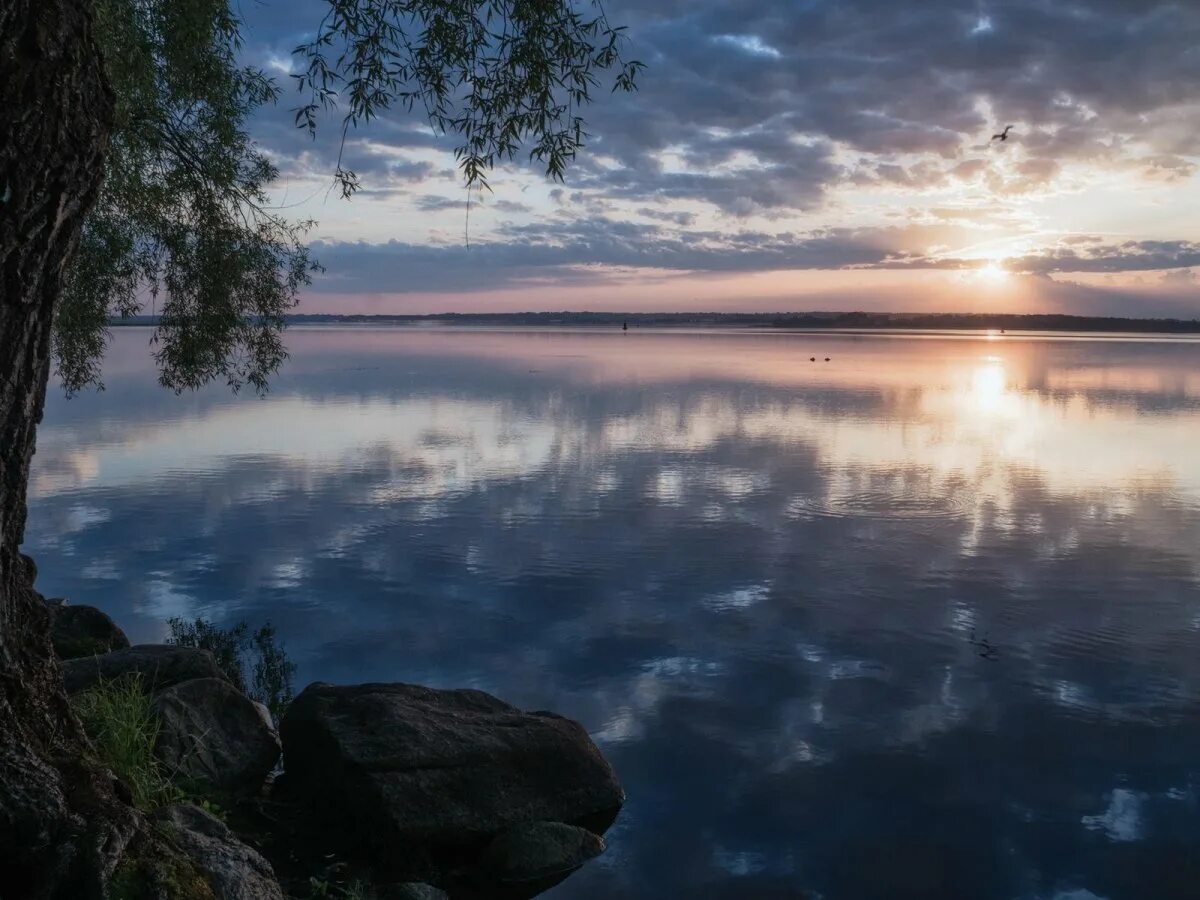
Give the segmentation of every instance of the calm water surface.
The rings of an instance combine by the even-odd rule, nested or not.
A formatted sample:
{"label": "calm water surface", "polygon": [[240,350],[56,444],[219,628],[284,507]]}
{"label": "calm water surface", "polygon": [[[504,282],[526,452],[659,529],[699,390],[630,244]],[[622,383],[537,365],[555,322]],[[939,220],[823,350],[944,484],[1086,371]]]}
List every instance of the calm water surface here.
{"label": "calm water surface", "polygon": [[939,338],[713,333],[298,328],[289,333],[293,359],[266,400],[216,389],[178,398],[154,386],[145,330],[119,330],[102,394],[51,399],[39,440],[26,549],[40,560],[42,592],[106,608],[137,642],[162,639],[167,616],[275,622],[299,667],[299,681],[399,680],[485,689],[526,708],[552,708],[582,721],[615,765],[630,795],[605,856],[549,894],[556,898],[936,898],[982,900],[1197,897],[1200,872],[1200,344],[1185,341]]}

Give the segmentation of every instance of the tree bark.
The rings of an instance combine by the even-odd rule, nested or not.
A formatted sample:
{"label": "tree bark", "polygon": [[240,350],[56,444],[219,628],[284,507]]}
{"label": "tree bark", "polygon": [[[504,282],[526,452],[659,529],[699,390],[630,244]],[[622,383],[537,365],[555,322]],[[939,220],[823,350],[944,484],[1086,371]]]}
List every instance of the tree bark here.
{"label": "tree bark", "polygon": [[18,549],[23,538],[29,470],[49,372],[51,329],[64,273],[101,180],[113,105],[94,37],[91,0],[0,0],[0,898],[97,897],[136,827],[136,814],[117,799],[109,774],[88,760],[86,744],[63,691],[60,672],[51,652],[46,611]]}

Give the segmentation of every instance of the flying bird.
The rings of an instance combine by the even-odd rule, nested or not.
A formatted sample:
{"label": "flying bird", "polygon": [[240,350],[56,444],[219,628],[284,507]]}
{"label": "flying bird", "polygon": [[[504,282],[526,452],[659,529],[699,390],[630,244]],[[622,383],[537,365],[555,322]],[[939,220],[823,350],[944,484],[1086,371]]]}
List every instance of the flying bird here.
{"label": "flying bird", "polygon": [[1014,127],[1011,125],[1007,125],[1001,133],[992,135],[991,141],[1007,141],[1009,132]]}

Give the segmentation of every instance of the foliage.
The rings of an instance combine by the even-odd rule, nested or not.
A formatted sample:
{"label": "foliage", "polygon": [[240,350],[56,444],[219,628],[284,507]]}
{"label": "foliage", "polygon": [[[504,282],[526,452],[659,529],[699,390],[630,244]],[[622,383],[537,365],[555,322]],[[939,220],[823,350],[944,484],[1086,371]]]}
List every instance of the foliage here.
{"label": "foliage", "polygon": [[143,810],[149,810],[174,800],[178,795],[153,752],[159,729],[158,717],[153,712],[151,698],[145,690],[140,676],[126,676],[112,681],[103,681],[72,699],[72,704],[100,760],[130,788],[134,805]]}
{"label": "foliage", "polygon": [[[571,0],[328,0],[329,8],[313,40],[295,49],[308,65],[296,78],[309,101],[297,111],[297,123],[314,132],[319,112],[332,108],[344,95],[343,142],[347,131],[376,117],[396,103],[410,111],[418,107],[440,133],[454,133],[461,141],[455,151],[468,185],[486,185],[486,173],[499,161],[513,158],[524,141],[533,141],[530,157],[544,163],[548,176],[562,181],[567,163],[575,157],[586,136],[579,110],[588,103],[600,71],[616,67],[613,90],[634,91],[642,62],[623,60],[618,46],[623,28],[610,25],[598,0],[585,13]],[[359,186],[354,173],[343,168],[339,159],[335,175],[347,197]]]}
{"label": "foliage", "polygon": [[275,629],[267,623],[252,635],[251,642],[253,657],[250,695],[267,706],[277,721],[294,696],[292,680],[296,667],[289,659],[283,646],[276,641]]}
{"label": "foliage", "polygon": [[[161,384],[180,392],[220,378],[235,390],[246,383],[261,392],[287,356],[281,337],[286,315],[317,267],[302,240],[312,222],[291,222],[269,205],[268,190],[278,170],[248,136],[246,122],[255,109],[279,99],[279,86],[260,69],[238,64],[242,24],[230,0],[96,0],[97,33],[117,107],[101,196],[85,224],[56,315],[54,346],[57,371],[68,393],[100,382],[100,364],[109,336],[108,321],[141,312],[147,301],[161,317],[153,336]],[[641,64],[620,58],[621,29],[610,26],[596,0],[327,0],[328,9],[309,42],[296,49],[301,58],[299,124],[313,133],[322,112],[344,103],[341,137],[395,105],[424,112],[436,130],[458,136],[457,155],[468,186],[486,185],[486,171],[528,142],[551,178],[560,179],[586,138],[579,113],[603,69],[616,68],[613,89],[632,90]],[[357,176],[341,165],[340,153],[334,176],[347,197],[357,187]]]}
{"label": "foliage", "polygon": [[134,314],[152,297],[162,318],[154,336],[161,383],[178,391],[221,377],[235,390],[246,382],[261,390],[286,356],[280,337],[286,311],[294,305],[299,288],[308,283],[314,266],[301,239],[310,222],[287,222],[268,207],[267,187],[278,173],[245,132],[248,114],[277,97],[278,87],[258,69],[237,65],[240,23],[226,0],[97,0],[97,31],[117,105],[104,182],[97,205],[88,217],[57,313],[54,347],[58,372],[69,393],[98,380],[109,317]]}
{"label": "foliage", "polygon": [[236,687],[244,693],[248,693],[244,673],[243,653],[247,645],[246,635],[248,628],[245,622],[240,622],[229,628],[221,628],[202,618],[191,621],[176,617],[168,619],[170,634],[166,642],[175,645],[206,650],[212,653],[219,667]]}
{"label": "foliage", "polygon": [[176,618],[168,619],[170,633],[167,643],[212,651],[220,668],[236,687],[251,698],[266,705],[277,720],[294,696],[292,682],[296,666],[289,659],[282,644],[277,641],[275,628],[268,622],[251,634],[244,620],[224,629],[200,617],[192,621]]}

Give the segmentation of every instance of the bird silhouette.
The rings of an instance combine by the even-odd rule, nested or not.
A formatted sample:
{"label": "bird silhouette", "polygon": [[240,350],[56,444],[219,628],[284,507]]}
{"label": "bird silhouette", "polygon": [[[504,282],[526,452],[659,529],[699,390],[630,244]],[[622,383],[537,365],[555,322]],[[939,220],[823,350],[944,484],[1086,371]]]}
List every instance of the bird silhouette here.
{"label": "bird silhouette", "polygon": [[810,357],[810,361],[813,362],[817,361],[816,360],[816,358],[814,357]]}
{"label": "bird silhouette", "polygon": [[1009,132],[1014,127],[1011,125],[1007,125],[1001,133],[992,135],[991,141],[1007,141]]}

